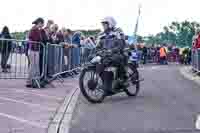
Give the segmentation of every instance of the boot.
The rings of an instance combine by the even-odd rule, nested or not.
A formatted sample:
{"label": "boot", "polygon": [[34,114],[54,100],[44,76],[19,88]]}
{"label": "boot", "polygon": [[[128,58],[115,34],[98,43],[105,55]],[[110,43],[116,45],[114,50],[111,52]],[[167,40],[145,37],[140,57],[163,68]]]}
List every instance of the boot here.
{"label": "boot", "polygon": [[101,75],[101,76],[103,80],[104,85],[104,89],[108,94],[113,93],[115,93],[113,91],[112,84],[113,80],[113,76],[114,76],[112,72],[103,72]]}
{"label": "boot", "polygon": [[121,85],[124,87],[128,87],[129,85],[127,73],[123,73],[122,76],[122,78],[120,80]]}

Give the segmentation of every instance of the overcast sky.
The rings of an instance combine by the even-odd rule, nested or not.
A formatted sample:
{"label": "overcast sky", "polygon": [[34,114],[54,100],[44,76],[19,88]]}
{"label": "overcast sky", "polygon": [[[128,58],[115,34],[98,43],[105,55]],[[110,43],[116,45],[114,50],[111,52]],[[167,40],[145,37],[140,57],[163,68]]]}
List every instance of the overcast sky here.
{"label": "overcast sky", "polygon": [[141,4],[142,5],[140,22],[139,25],[138,33],[142,35],[155,34],[161,31],[163,26],[168,25],[171,21],[194,20],[200,22],[200,15],[199,11],[200,0],[0,0],[1,4],[0,9],[0,29],[4,25],[8,25],[11,31],[22,31],[31,28],[32,21],[38,17],[42,17],[46,20],[48,19],[52,19],[61,27],[65,27],[73,29],[92,29],[101,28],[100,21],[103,17],[107,16],[111,16],[115,17],[118,23],[118,26],[122,28],[127,34],[132,34],[134,30],[137,16],[138,12],[138,5]]}

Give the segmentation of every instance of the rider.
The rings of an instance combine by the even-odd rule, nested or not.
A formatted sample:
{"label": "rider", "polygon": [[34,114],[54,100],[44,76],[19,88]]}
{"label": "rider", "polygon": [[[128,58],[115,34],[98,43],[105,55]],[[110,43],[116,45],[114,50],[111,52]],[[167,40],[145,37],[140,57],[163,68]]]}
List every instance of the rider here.
{"label": "rider", "polygon": [[[106,17],[101,21],[103,28],[104,31],[102,32],[98,35],[97,48],[103,48],[107,49],[111,51],[111,60],[113,65],[114,63],[116,67],[117,65],[117,71],[119,74],[119,78],[121,83],[126,86],[128,85],[127,78],[128,78],[126,74],[126,70],[124,66],[125,66],[127,62],[126,57],[123,53],[123,49],[125,48],[126,44],[125,40],[125,36],[123,32],[120,28],[116,28],[116,22],[114,18],[112,17]],[[105,63],[104,65],[106,65]]]}

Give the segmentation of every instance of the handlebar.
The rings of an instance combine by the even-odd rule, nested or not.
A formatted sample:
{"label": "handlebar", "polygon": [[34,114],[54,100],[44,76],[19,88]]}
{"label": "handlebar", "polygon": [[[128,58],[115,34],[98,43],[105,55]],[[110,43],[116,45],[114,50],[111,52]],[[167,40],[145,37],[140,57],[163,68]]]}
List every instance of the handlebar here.
{"label": "handlebar", "polygon": [[126,48],[122,51],[127,52],[128,52],[132,49],[129,48]]}
{"label": "handlebar", "polygon": [[[101,49],[96,51],[97,54],[108,53],[108,54],[112,53],[112,50],[104,48]],[[132,50],[130,48],[127,48],[123,49],[123,52],[130,52]]]}

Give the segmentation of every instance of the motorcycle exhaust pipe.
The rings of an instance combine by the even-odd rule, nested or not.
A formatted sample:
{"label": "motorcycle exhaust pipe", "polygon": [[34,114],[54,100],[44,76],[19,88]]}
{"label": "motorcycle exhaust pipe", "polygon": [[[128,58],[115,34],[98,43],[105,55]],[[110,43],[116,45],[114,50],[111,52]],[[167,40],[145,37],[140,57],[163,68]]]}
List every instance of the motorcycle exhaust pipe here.
{"label": "motorcycle exhaust pipe", "polygon": [[137,80],[136,81],[136,82],[140,82],[145,80],[144,79],[144,78]]}
{"label": "motorcycle exhaust pipe", "polygon": [[[139,82],[144,81],[144,78],[137,80],[133,81],[135,82]],[[131,82],[131,79],[128,81]]]}

